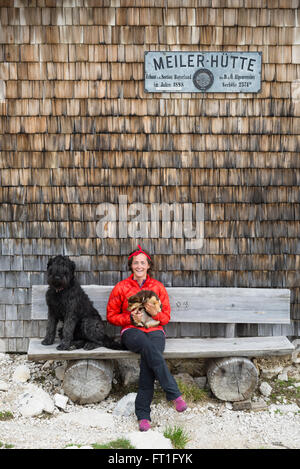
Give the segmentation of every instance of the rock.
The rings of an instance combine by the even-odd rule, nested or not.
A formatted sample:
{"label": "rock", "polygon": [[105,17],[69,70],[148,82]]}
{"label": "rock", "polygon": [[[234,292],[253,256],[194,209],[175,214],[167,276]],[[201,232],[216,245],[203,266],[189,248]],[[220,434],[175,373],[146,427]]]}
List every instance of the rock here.
{"label": "rock", "polygon": [[55,368],[55,374],[56,378],[60,381],[63,381],[65,372],[66,366],[57,366],[59,367]]}
{"label": "rock", "polygon": [[195,377],[194,380],[195,384],[201,389],[205,389],[207,386],[207,377],[205,376],[201,377]]}
{"label": "rock", "polygon": [[0,381],[0,391],[8,391],[9,387],[7,383],[3,381]]}
{"label": "rock", "polygon": [[68,398],[67,396],[60,394],[55,394],[54,397],[54,402],[55,406],[62,409],[63,410],[65,410],[67,404],[69,399]]}
{"label": "rock", "polygon": [[294,379],[292,380],[300,381],[300,364],[295,364],[292,366],[288,367],[284,369],[284,372],[287,372],[289,378]]}
{"label": "rock", "polygon": [[18,404],[18,411],[25,417],[33,417],[39,415],[44,411],[51,414],[53,413],[55,408],[53,401],[48,393],[34,385],[30,385],[26,391],[19,397]]}
{"label": "rock", "polygon": [[256,411],[260,411],[268,409],[268,404],[263,400],[265,399],[259,399],[258,401],[254,402],[252,402],[251,410]]}
{"label": "rock", "polygon": [[277,379],[281,381],[288,381],[288,377],[287,372],[283,372],[283,373],[278,374]]}
{"label": "rock", "polygon": [[165,436],[159,432],[151,430],[146,431],[148,432],[132,432],[124,436],[124,437],[130,441],[131,445],[135,447],[135,449],[173,449],[170,438],[163,437]]}
{"label": "rock", "polygon": [[124,387],[125,386],[136,384],[138,383],[139,379],[140,368],[139,359],[118,359],[117,361],[119,370]]}
{"label": "rock", "polygon": [[52,363],[53,365],[53,360],[48,360],[42,365],[42,369],[44,370],[48,370],[47,369],[51,368]]}
{"label": "rock", "polygon": [[25,365],[19,365],[15,370],[13,374],[12,379],[14,382],[18,382],[22,383],[27,382],[30,378],[30,369]]}
{"label": "rock", "polygon": [[262,382],[259,388],[260,392],[266,397],[269,397],[272,391],[272,387],[266,382]]}
{"label": "rock", "polygon": [[191,358],[187,359],[181,359],[167,359],[166,361],[172,375],[175,375],[179,373],[187,373],[193,377],[198,376],[202,376],[206,374],[207,363],[206,359],[197,358],[195,359]]}
{"label": "rock", "polygon": [[283,366],[273,366],[275,367],[267,368],[263,368],[262,366],[261,373],[261,377],[268,378],[266,379],[271,379],[275,377],[280,373],[283,371]]}
{"label": "rock", "polygon": [[243,401],[239,401],[233,402],[232,407],[233,410],[235,411],[250,410],[252,406],[252,405],[250,400],[247,400]]}
{"label": "rock", "polygon": [[297,403],[293,403],[291,404],[271,404],[269,408],[270,412],[275,412],[283,414],[291,413],[295,413],[298,414],[299,410]]}
{"label": "rock", "polygon": [[300,363],[300,357],[297,356],[300,354],[300,339],[295,339],[292,343],[295,347],[295,349],[293,353],[292,354],[292,360],[294,364]]}
{"label": "rock", "polygon": [[72,424],[84,427],[93,427],[105,429],[114,428],[115,425],[113,416],[110,414],[92,409],[84,409],[77,412],[62,414],[57,417],[57,422],[72,423]]}
{"label": "rock", "polygon": [[191,385],[195,384],[194,383],[194,378],[190,375],[187,373],[181,373],[174,375],[174,377],[177,382],[178,380],[184,384]]}
{"label": "rock", "polygon": [[134,415],[135,411],[135,401],[137,394],[138,393],[129,393],[120,400],[118,402],[114,410],[113,411],[113,415],[123,416],[127,416]]}

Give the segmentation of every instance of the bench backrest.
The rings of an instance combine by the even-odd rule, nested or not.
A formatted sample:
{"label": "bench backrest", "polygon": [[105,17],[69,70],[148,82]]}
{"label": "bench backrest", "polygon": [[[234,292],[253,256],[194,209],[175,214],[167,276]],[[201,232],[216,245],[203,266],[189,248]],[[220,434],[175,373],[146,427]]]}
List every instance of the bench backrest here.
{"label": "bench backrest", "polygon": [[[171,306],[171,322],[188,323],[220,323],[286,324],[290,324],[290,289],[238,288],[232,288],[180,287],[167,287]],[[104,321],[106,316],[106,306],[113,286],[88,285],[83,287]],[[32,290],[32,319],[38,320],[47,319],[47,306],[45,300],[45,295],[48,285],[33,285]]]}

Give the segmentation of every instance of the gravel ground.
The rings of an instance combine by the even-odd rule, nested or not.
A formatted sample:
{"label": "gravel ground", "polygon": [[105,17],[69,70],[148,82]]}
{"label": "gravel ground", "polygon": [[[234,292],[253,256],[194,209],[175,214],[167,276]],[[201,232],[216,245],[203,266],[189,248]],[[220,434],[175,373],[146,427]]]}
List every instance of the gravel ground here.
{"label": "gravel ground", "polygon": [[[112,396],[97,404],[80,406],[69,402],[64,410],[56,408],[52,414],[44,413],[36,417],[24,417],[19,413],[17,404],[19,396],[33,383],[52,395],[61,391],[61,382],[55,375],[55,370],[62,362],[33,363],[26,360],[26,355],[16,355],[0,354],[0,384],[6,384],[6,390],[0,391],[0,413],[7,411],[13,413],[13,418],[8,420],[0,420],[0,442],[4,445],[13,445],[14,449],[64,448],[68,445],[81,445],[88,446],[94,443],[104,443],[137,431],[138,427],[135,416],[124,417],[112,415],[118,399]],[[190,405],[186,412],[178,414],[169,403],[163,401],[152,405],[152,429],[162,434],[167,426],[180,426],[184,428],[190,439],[185,449],[234,449],[285,448],[300,449],[300,409],[297,405],[298,401],[278,404],[269,404],[265,410],[257,411],[235,411],[230,404],[212,398],[202,403]],[[24,383],[14,381],[13,376],[15,369],[23,363],[30,369],[30,379]]]}

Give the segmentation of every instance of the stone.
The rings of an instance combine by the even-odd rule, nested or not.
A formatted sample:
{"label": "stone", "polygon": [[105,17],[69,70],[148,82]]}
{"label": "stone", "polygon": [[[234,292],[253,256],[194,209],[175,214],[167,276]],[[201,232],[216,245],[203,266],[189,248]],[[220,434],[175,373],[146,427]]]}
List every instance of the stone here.
{"label": "stone", "polygon": [[118,402],[116,405],[115,409],[113,411],[113,415],[122,416],[127,416],[134,415],[135,413],[135,401],[137,394],[138,393],[129,393],[120,400]]}
{"label": "stone", "polygon": [[291,404],[271,404],[269,408],[270,412],[275,412],[283,414],[292,413],[296,413],[296,415],[299,411],[299,408],[296,402]]}
{"label": "stone", "polygon": [[93,427],[105,429],[114,428],[115,422],[114,424],[114,419],[112,415],[105,412],[98,411],[93,409],[84,409],[77,412],[62,414],[57,417],[57,422],[71,423],[78,426],[87,427]]}
{"label": "stone", "polygon": [[139,380],[140,368],[140,360],[138,359],[118,359],[117,362],[123,385],[126,386],[134,384],[137,384]]}
{"label": "stone", "polygon": [[272,391],[272,387],[266,382],[262,382],[260,386],[259,387],[260,392],[266,397],[269,397]]}
{"label": "stone", "polygon": [[135,447],[135,449],[173,449],[170,439],[165,437],[162,433],[153,430],[149,430],[145,432],[132,432],[124,436],[124,437],[130,441],[131,445]]}
{"label": "stone", "polygon": [[179,373],[175,375],[174,376],[175,380],[178,381],[182,382],[182,383],[187,385],[191,385],[195,384],[194,381],[194,379],[190,374],[186,373]]}
{"label": "stone", "polygon": [[194,380],[195,384],[201,389],[205,389],[207,386],[207,377],[205,376],[201,377],[195,377]]}
{"label": "stone", "polygon": [[300,381],[300,364],[293,364],[293,366],[287,367],[284,371],[288,373],[288,377],[296,381]]}
{"label": "stone", "polygon": [[292,354],[292,362],[296,364],[299,363],[300,363],[300,355],[298,358],[298,356],[300,353],[300,339],[296,339],[291,343],[294,345],[295,349],[293,353]]}
{"label": "stone", "polygon": [[24,383],[28,381],[30,378],[30,369],[25,365],[18,365],[13,374],[12,379],[15,382]]}
{"label": "stone", "polygon": [[69,399],[68,398],[67,396],[60,394],[59,395],[58,393],[54,395],[54,402],[55,406],[63,410],[65,410],[67,404]]}
{"label": "stone", "polygon": [[188,359],[167,359],[166,361],[171,373],[173,376],[179,373],[187,373],[193,377],[198,376],[202,376],[206,374],[207,360],[199,358],[193,359],[192,357]]}
{"label": "stone", "polygon": [[41,414],[44,412],[52,414],[55,408],[54,403],[49,394],[40,388],[34,385],[28,385],[27,389],[24,393],[19,396],[19,399],[17,404],[19,412],[25,417],[33,417]]}
{"label": "stone", "polygon": [[237,401],[232,403],[232,409],[235,411],[250,410],[252,406],[251,402],[250,400],[246,400],[244,401]]}
{"label": "stone", "polygon": [[7,383],[3,381],[0,381],[0,391],[8,391],[9,387]]}
{"label": "stone", "polygon": [[42,369],[45,370],[49,369],[53,363],[53,360],[48,360],[42,365]]}
{"label": "stone", "polygon": [[260,372],[262,377],[269,379],[271,379],[275,377],[283,371],[283,366],[273,366],[275,367],[267,368],[262,368]]}
{"label": "stone", "polygon": [[287,372],[283,372],[283,373],[278,374],[278,380],[283,381],[288,381],[288,376]]}
{"label": "stone", "polygon": [[56,378],[60,381],[63,381],[66,367],[64,366],[57,366],[59,367],[55,368],[55,374]]}
{"label": "stone", "polygon": [[268,409],[268,405],[265,401],[265,400],[261,398],[254,402],[252,402],[251,409],[253,411],[260,411]]}

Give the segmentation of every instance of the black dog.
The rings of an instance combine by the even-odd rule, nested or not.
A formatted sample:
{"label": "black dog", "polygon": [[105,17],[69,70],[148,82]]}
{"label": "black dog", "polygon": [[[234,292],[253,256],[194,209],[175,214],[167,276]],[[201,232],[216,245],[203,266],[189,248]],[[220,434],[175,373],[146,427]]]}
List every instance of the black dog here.
{"label": "black dog", "polygon": [[58,321],[63,321],[63,327],[59,334],[61,341],[57,348],[59,350],[70,350],[79,348],[83,348],[89,350],[102,346],[113,349],[121,349],[121,345],[105,334],[104,329],[104,324],[97,310],[74,276],[75,268],[75,263],[66,256],[59,255],[49,260],[47,267],[47,279],[49,286],[46,295],[46,300],[48,307],[48,319],[46,336],[42,343],[44,345],[50,345],[54,343]]}

